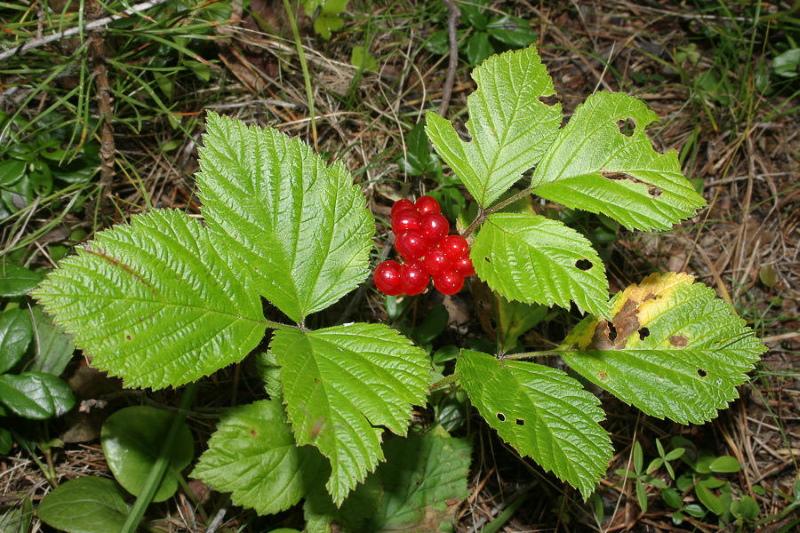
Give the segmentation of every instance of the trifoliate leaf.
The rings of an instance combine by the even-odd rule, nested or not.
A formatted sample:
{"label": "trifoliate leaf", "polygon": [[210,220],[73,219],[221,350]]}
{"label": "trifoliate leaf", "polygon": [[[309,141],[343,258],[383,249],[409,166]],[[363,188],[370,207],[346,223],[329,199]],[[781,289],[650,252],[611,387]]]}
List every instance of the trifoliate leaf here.
{"label": "trifoliate leaf", "polygon": [[313,526],[313,531],[331,531],[333,523],[337,525],[337,531],[351,532],[410,531],[441,531],[452,525],[456,508],[467,495],[467,476],[470,464],[471,446],[467,441],[450,437],[442,430],[403,439],[391,439],[384,445],[387,462],[381,465],[347,499],[338,511],[325,493],[312,493],[304,506],[307,521]]}
{"label": "trifoliate leaf", "polygon": [[471,402],[490,426],[522,455],[531,457],[547,471],[552,471],[558,478],[568,482],[579,490],[586,500],[605,472],[614,452],[607,432],[598,424],[604,417],[599,400],[584,389],[580,383],[560,370],[529,362],[499,360],[487,354],[465,350],[458,359],[456,373]]}
{"label": "trifoliate leaf", "polygon": [[693,277],[685,274],[667,273],[648,276],[640,284],[630,286],[612,300],[611,320],[588,318],[580,323],[566,339],[564,359],[571,368],[588,380],[649,415],[682,423],[702,423],[716,417],[719,410],[738,397],[736,387],[747,381],[746,373],[752,369],[765,347],[728,304],[716,297],[713,290],[694,281]]}
{"label": "trifoliate leaf", "polygon": [[129,225],[119,225],[100,233],[74,256],[64,259],[33,293],[59,325],[74,336],[75,344],[91,357],[93,366],[123,378],[127,386],[160,388],[188,383],[241,359],[263,339],[265,325],[259,297],[249,286],[245,271],[232,269],[234,262],[228,254],[226,243],[200,223],[175,210],[156,210],[134,217]]}
{"label": "trifoliate leaf", "polygon": [[31,340],[32,336],[32,327],[29,314],[26,310],[17,308],[18,309],[9,309],[0,313],[0,375],[13,367],[22,359]]}
{"label": "trifoliate leaf", "polygon": [[673,224],[693,215],[696,210],[705,205],[705,201],[683,175],[676,151],[672,150],[662,154],[655,151],[645,131],[646,127],[659,118],[642,101],[621,93],[598,92],[592,95],[579,107],[543,157],[533,176],[532,187],[535,194],[569,207],[607,215],[630,229],[669,229]]}
{"label": "trifoliate leaf", "polygon": [[288,329],[276,331],[270,348],[281,367],[283,397],[298,445],[313,444],[330,460],[332,472],[326,486],[336,503],[340,504],[348,493],[374,469],[383,456],[381,449],[382,426],[397,434],[405,434],[410,421],[412,405],[423,405],[427,394],[430,363],[426,353],[397,332],[384,325],[358,323],[311,331]]}
{"label": "trifoliate leaf", "polygon": [[274,130],[248,126],[241,122],[210,113],[208,120],[208,130],[200,153],[199,194],[203,202],[202,212],[210,225],[228,236],[230,245],[239,258],[239,266],[250,271],[261,294],[293,320],[300,322],[308,315],[331,305],[364,280],[368,273],[369,257],[374,231],[374,220],[366,207],[363,195],[342,163],[327,164],[304,143]]}
{"label": "trifoliate leaf", "polygon": [[582,310],[597,315],[606,315],[608,307],[608,286],[603,263],[586,238],[576,231],[558,221],[530,213],[496,213],[489,216],[482,226],[473,244],[471,256],[477,275],[499,294],[509,299],[527,303],[554,304],[568,309],[572,300]]}
{"label": "trifoliate leaf", "polygon": [[113,480],[90,476],[86,476],[71,480],[61,484],[43,498],[37,510],[37,515],[43,522],[56,529],[70,533],[105,533],[122,530],[130,509]]}
{"label": "trifoliate leaf", "polygon": [[522,173],[533,168],[539,161],[557,134],[562,117],[560,104],[547,105],[540,98],[554,95],[553,82],[534,47],[508,52],[489,58],[471,72],[478,88],[466,99],[470,117],[466,124],[471,140],[465,141],[460,138],[451,122],[432,112],[426,115],[426,130],[436,151],[460,179],[477,202],[484,207],[489,206],[522,177]]}
{"label": "trifoliate leaf", "polygon": [[8,374],[0,375],[0,402],[18,416],[36,420],[41,420],[62,415],[69,411],[75,405],[75,398],[69,386],[57,377],[52,375],[36,372],[25,372],[20,374]]}
{"label": "trifoliate leaf", "polygon": [[299,502],[306,495],[307,486],[313,481],[319,482],[320,472],[328,470],[321,455],[313,448],[296,446],[282,407],[278,401],[266,400],[232,409],[223,418],[209,441],[209,448],[201,457],[192,474],[218,491],[231,492],[232,501],[237,505],[255,509],[260,515],[273,514],[285,510]]}
{"label": "trifoliate leaf", "polygon": [[[148,477],[154,465],[162,452],[165,438],[176,415],[168,411],[149,406],[131,406],[119,410],[110,415],[103,424],[101,432],[101,442],[105,459],[116,480],[131,494],[139,496],[147,485]],[[156,502],[164,501],[172,497],[179,486],[180,472],[190,464],[194,457],[194,443],[192,435],[187,425],[181,421],[171,447],[169,457],[169,467],[152,498]]]}

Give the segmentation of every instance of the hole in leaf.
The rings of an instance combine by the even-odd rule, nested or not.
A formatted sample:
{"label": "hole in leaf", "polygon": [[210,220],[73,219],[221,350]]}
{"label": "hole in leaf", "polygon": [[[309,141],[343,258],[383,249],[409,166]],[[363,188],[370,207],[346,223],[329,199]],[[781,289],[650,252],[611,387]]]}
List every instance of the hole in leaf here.
{"label": "hole in leaf", "polygon": [[503,422],[506,420],[506,416],[502,413],[498,412],[497,415],[498,420],[502,422]]}
{"label": "hole in leaf", "polygon": [[645,327],[641,327],[638,331],[640,339],[643,340],[649,336],[650,334],[649,328]]}
{"label": "hole in leaf", "polygon": [[545,96],[545,95],[539,97],[539,101],[548,106],[551,106],[557,103],[558,103],[558,97],[554,94],[550,95]]}
{"label": "hole in leaf", "polygon": [[593,264],[589,260],[585,259],[579,259],[575,264],[576,267],[581,270],[586,271],[587,271],[592,268]]}
{"label": "hole in leaf", "polygon": [[126,337],[127,340],[130,341],[132,340],[132,336],[129,334],[127,334]]}
{"label": "hole in leaf", "polygon": [[681,335],[674,335],[669,338],[670,345],[677,347],[684,347],[688,344],[688,340],[685,336]]}
{"label": "hole in leaf", "polygon": [[525,420],[520,418],[517,418],[515,422],[517,426],[522,426],[525,424]]}
{"label": "hole in leaf", "polygon": [[609,329],[608,337],[611,342],[615,341],[617,337],[617,330],[614,324],[612,323],[608,323],[608,331]]}
{"label": "hole in leaf", "polygon": [[662,192],[660,188],[653,186],[648,189],[648,191],[649,195],[653,197],[658,197],[660,196]]}
{"label": "hole in leaf", "polygon": [[487,256],[484,258],[487,263],[491,263],[491,258]]}
{"label": "hole in leaf", "polygon": [[617,125],[621,134],[627,137],[631,136],[635,130],[637,124],[630,118],[618,121]]}
{"label": "hole in leaf", "polygon": [[699,368],[697,372],[700,377],[703,378],[707,376],[707,371],[701,368]]}

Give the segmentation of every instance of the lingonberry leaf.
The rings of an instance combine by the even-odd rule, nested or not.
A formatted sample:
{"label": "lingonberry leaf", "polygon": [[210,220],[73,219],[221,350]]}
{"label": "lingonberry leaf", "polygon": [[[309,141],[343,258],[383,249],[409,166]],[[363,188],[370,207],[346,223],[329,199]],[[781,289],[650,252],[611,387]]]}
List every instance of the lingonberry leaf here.
{"label": "lingonberry leaf", "polygon": [[57,377],[52,375],[38,372],[24,372],[20,374],[6,374],[0,375],[0,403],[19,416],[36,420],[41,420],[62,415],[68,412],[75,405],[75,398],[68,385]]}
{"label": "lingonberry leaf", "polygon": [[481,206],[486,207],[496,200],[522,177],[522,173],[533,168],[539,161],[557,134],[562,116],[560,103],[549,104],[541,100],[554,94],[553,82],[534,47],[492,56],[471,72],[478,89],[467,98],[469,116],[466,127],[471,139],[467,141],[462,140],[450,121],[432,112],[426,115],[426,130],[435,149]]}
{"label": "lingonberry leaf", "polygon": [[203,203],[202,212],[210,226],[227,236],[230,246],[239,258],[241,267],[251,272],[258,291],[288,316],[299,323],[309,314],[327,308],[363,281],[368,274],[369,258],[375,223],[365,205],[365,198],[342,163],[327,164],[303,142],[274,130],[256,127],[211,113],[208,119],[207,133],[200,153],[199,194]]}
{"label": "lingonberry leaf", "polygon": [[693,215],[705,202],[682,173],[676,150],[658,153],[644,130],[659,117],[639,99],[620,93],[599,92],[592,95],[579,107],[541,160],[533,175],[532,187],[535,194],[569,207],[604,214],[632,229],[665,230],[681,220]]}
{"label": "lingonberry leaf", "polygon": [[258,514],[272,514],[285,510],[299,502],[305,496],[308,485],[313,481],[321,482],[318,475],[327,468],[321,455],[313,448],[296,446],[282,406],[276,400],[264,400],[231,409],[219,423],[209,442],[209,448],[201,457],[192,475],[208,484],[216,490],[231,493],[231,499],[237,505],[255,509]]}
{"label": "lingonberry leaf", "polygon": [[571,368],[588,380],[649,415],[682,423],[702,423],[717,417],[717,412],[738,396],[736,388],[747,380],[746,375],[766,348],[728,304],[716,297],[715,292],[686,274],[668,273],[648,276],[640,284],[629,286],[612,300],[611,320],[587,318],[572,331],[564,343],[564,359]]}
{"label": "lingonberry leaf", "polygon": [[258,294],[251,289],[245,270],[233,271],[234,261],[229,255],[226,240],[210,231],[199,222],[176,210],[155,210],[133,217],[130,224],[120,225],[100,233],[75,255],[64,260],[46,278],[33,293],[58,325],[74,337],[75,344],[91,357],[93,366],[123,378],[127,386],[161,388],[190,382],[240,360],[263,339],[265,324]]}
{"label": "lingonberry leaf", "polygon": [[503,361],[485,353],[463,350],[455,367],[459,381],[472,403],[490,426],[522,455],[531,457],[546,470],[577,488],[586,500],[594,490],[596,485],[605,472],[613,452],[609,435],[598,423],[605,418],[599,400],[583,388],[581,384],[561,370],[529,362],[517,361]]}
{"label": "lingonberry leaf", "polygon": [[426,353],[394,330],[382,324],[357,323],[311,331],[287,329],[276,332],[270,347],[281,367],[283,397],[298,445],[313,444],[330,460],[332,472],[326,486],[334,501],[339,505],[346,496],[384,457],[381,448],[382,426],[397,434],[405,434],[410,421],[412,405],[423,405],[427,394],[430,363]]}
{"label": "lingonberry leaf", "polygon": [[530,213],[496,213],[489,216],[482,226],[473,244],[471,255],[476,273],[495,291],[508,299],[526,303],[554,304],[568,308],[573,300],[580,309],[596,315],[606,316],[608,308],[608,284],[603,263],[586,238],[576,231],[558,221]]}
{"label": "lingonberry leaf", "polygon": [[336,508],[324,491],[311,492],[304,508],[309,533],[331,533],[333,522],[342,531],[445,531],[452,527],[455,510],[467,495],[467,478],[470,462],[471,447],[468,441],[451,437],[440,428],[424,434],[388,440],[384,447],[387,461],[379,466],[374,473],[345,500],[340,509]]}

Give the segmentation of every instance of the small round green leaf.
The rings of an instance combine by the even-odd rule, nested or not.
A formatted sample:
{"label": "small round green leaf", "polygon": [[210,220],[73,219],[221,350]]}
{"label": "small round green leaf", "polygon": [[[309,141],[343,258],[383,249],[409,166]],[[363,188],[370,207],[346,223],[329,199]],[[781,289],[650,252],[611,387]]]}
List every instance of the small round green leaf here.
{"label": "small round green leaf", "polygon": [[7,297],[16,297],[25,295],[39,283],[44,277],[42,273],[36,272],[26,268],[10,264],[0,263],[0,296]]}
{"label": "small round green leaf", "polygon": [[112,480],[96,477],[82,477],[62,484],[46,496],[41,502],[37,511],[38,516],[43,522],[56,529],[70,533],[105,533],[121,530],[125,522],[129,509],[116,485]]}
{"label": "small round green leaf", "polygon": [[[101,431],[101,442],[106,460],[117,481],[131,494],[138,496],[144,486],[149,473],[160,454],[164,439],[169,430],[173,415],[167,411],[147,406],[134,406],[117,411],[106,420]],[[194,447],[192,435],[188,427],[182,422],[170,452],[170,465],[152,501],[158,502],[166,500],[174,494],[178,486],[178,479],[172,471],[180,471],[187,467],[194,457]]]}
{"label": "small round green leaf", "polygon": [[69,411],[75,404],[75,398],[69,386],[57,377],[52,375],[36,372],[27,372],[17,375],[0,375],[0,401],[14,413],[25,418],[40,420],[62,415]]}
{"label": "small round green leaf", "polygon": [[710,463],[709,468],[711,472],[720,473],[735,473],[740,471],[741,467],[736,458],[732,456],[719,456]]}
{"label": "small round green leaf", "polygon": [[30,319],[27,313],[21,309],[11,309],[0,314],[0,373],[4,373],[13,367],[23,356],[32,337],[32,331]]}

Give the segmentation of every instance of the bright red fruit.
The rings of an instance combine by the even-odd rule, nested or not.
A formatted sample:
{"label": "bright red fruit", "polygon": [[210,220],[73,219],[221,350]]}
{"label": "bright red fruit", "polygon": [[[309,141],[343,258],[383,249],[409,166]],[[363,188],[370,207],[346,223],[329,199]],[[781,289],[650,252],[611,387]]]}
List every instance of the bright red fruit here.
{"label": "bright red fruit", "polygon": [[449,223],[445,217],[440,214],[428,214],[421,217],[420,230],[431,246],[435,245],[437,243],[449,233]]}
{"label": "bright red fruit", "polygon": [[395,246],[400,255],[407,261],[414,261],[424,256],[428,249],[428,244],[425,238],[421,232],[413,230],[398,234],[396,239]]}
{"label": "bright red fruit", "polygon": [[388,260],[379,264],[376,268],[374,274],[374,281],[377,289],[385,294],[394,296],[401,294],[403,288],[402,265],[393,260]]}
{"label": "bright red fruit", "polygon": [[432,214],[441,214],[441,209],[439,203],[433,197],[425,195],[418,198],[414,205],[414,206],[421,215]]}
{"label": "bright red fruit", "polygon": [[423,265],[428,274],[436,277],[445,271],[453,268],[453,266],[443,250],[436,248],[435,249],[429,250],[425,258]]}
{"label": "bright red fruit", "polygon": [[392,215],[392,229],[396,235],[397,235],[410,230],[418,230],[421,226],[421,216],[414,209],[404,209]]}
{"label": "bright red fruit", "polygon": [[406,199],[401,199],[394,203],[391,209],[391,216],[393,217],[395,214],[408,209],[415,210],[415,205],[410,200]]}
{"label": "bright red fruit", "polygon": [[433,283],[435,288],[444,295],[452,295],[457,293],[463,288],[464,282],[464,276],[453,270],[449,271],[446,271],[438,276],[433,277]]}
{"label": "bright red fruit", "polygon": [[443,237],[439,245],[439,246],[450,259],[457,260],[468,254],[469,248],[468,241],[463,237],[459,235],[448,235]]}
{"label": "bright red fruit", "polygon": [[456,271],[465,277],[469,277],[474,275],[475,273],[474,267],[472,262],[468,255],[464,255],[455,262],[453,266]]}
{"label": "bright red fruit", "polygon": [[417,295],[423,292],[427,287],[430,280],[429,276],[425,271],[420,263],[413,262],[402,265],[402,293],[408,295]]}

